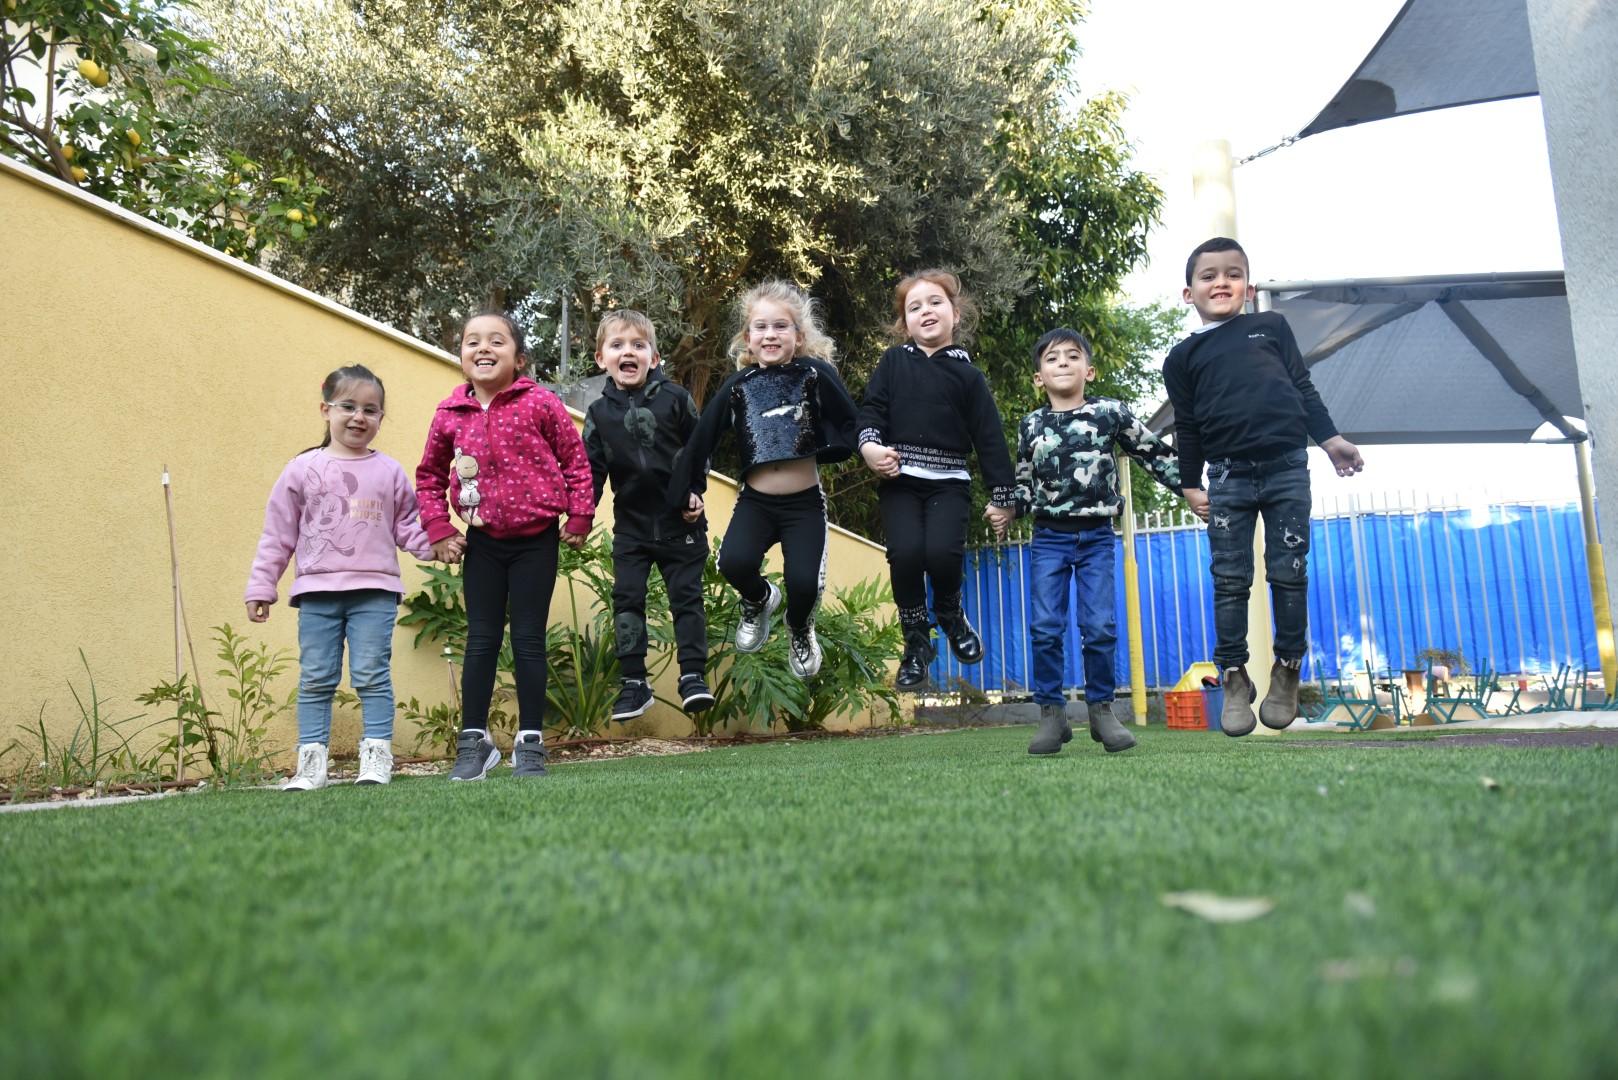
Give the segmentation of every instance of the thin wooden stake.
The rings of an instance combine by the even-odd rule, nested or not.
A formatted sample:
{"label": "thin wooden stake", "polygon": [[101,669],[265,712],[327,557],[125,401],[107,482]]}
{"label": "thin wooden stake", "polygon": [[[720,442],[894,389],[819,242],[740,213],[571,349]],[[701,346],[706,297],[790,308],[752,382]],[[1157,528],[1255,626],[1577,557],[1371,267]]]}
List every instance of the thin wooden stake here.
{"label": "thin wooden stake", "polygon": [[[165,462],[162,473],[162,482],[171,554],[171,574],[174,615],[174,659],[176,688],[180,686],[183,677],[182,644],[182,615],[177,548],[173,516],[169,472]],[[177,764],[176,781],[185,780],[185,764],[182,710],[176,702],[176,754]]]}

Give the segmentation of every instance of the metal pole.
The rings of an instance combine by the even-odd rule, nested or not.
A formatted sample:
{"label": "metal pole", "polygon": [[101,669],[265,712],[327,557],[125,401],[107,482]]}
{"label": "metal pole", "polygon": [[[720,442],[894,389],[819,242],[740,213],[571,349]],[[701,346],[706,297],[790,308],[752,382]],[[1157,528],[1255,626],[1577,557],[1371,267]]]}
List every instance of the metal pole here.
{"label": "metal pole", "polygon": [[1524,654],[1522,630],[1522,617],[1519,601],[1521,585],[1516,576],[1510,531],[1510,524],[1504,503],[1501,504],[1501,512],[1502,534],[1504,538],[1504,545],[1508,567],[1508,578],[1513,611],[1513,619],[1519,662],[1516,666],[1520,668],[1520,659]]}
{"label": "metal pole", "polygon": [[[1552,657],[1556,654],[1554,626],[1554,618],[1549,601],[1550,586],[1546,578],[1544,549],[1540,539],[1538,520],[1538,506],[1530,504],[1530,510],[1535,547],[1535,561],[1540,580],[1540,592],[1545,612],[1545,625],[1547,641]],[[1535,673],[1539,673],[1541,663],[1540,658],[1536,656]],[[1551,517],[1547,506],[1547,519]]]}
{"label": "metal pole", "polygon": [[1332,522],[1339,515],[1340,504],[1337,496],[1333,496],[1331,515],[1327,516],[1323,498],[1322,505],[1325,538],[1328,551],[1336,549],[1336,554],[1329,556],[1327,565],[1331,568],[1331,577],[1328,587],[1328,594],[1332,615],[1332,634],[1334,673],[1340,679],[1342,671],[1340,617],[1337,601],[1337,584],[1342,565],[1341,560],[1340,541],[1334,544]]}
{"label": "metal pole", "polygon": [[1618,658],[1615,654],[1613,628],[1603,554],[1599,542],[1593,484],[1587,439],[1582,439],[1575,444],[1586,559],[1590,579],[1591,599],[1605,694],[1611,699],[1618,681]]}
{"label": "metal pole", "polygon": [[568,289],[565,285],[561,291],[561,321],[560,362],[558,376],[558,381],[565,385],[568,380],[568,372],[570,357],[570,313]]}
{"label": "metal pole", "polygon": [[1403,670],[1405,657],[1404,650],[1402,604],[1403,579],[1399,573],[1395,537],[1392,525],[1393,512],[1388,503],[1388,496],[1384,493],[1383,515],[1388,544],[1388,552],[1393,583],[1393,592],[1395,611],[1395,636],[1398,654],[1397,661],[1390,655],[1388,659],[1390,678],[1395,662]]}
{"label": "metal pole", "polygon": [[[1415,491],[1412,495],[1412,519],[1415,524],[1418,575],[1420,584],[1425,646],[1421,647],[1433,647],[1433,636],[1430,598],[1425,577],[1426,554],[1422,536],[1431,534],[1431,497],[1428,493],[1426,512],[1418,519],[1415,509]],[[1435,576],[1437,570],[1435,557]]]}
{"label": "metal pole", "polygon": [[1573,659],[1573,640],[1568,623],[1568,611],[1569,605],[1566,594],[1566,583],[1560,568],[1559,538],[1557,532],[1556,515],[1547,507],[1548,529],[1553,565],[1555,572],[1563,632],[1563,652],[1558,661],[1558,666],[1563,662],[1571,664]]}
{"label": "metal pole", "polygon": [[[1147,604],[1154,613],[1154,625],[1158,608],[1155,597],[1155,580],[1156,576],[1152,536],[1148,519],[1144,514],[1138,525],[1143,537],[1146,556],[1146,566]],[[1153,670],[1153,686],[1161,685],[1161,635],[1154,635]]]}
{"label": "metal pole", "polygon": [[[1477,514],[1475,508],[1471,514],[1476,551],[1477,549],[1480,590],[1486,633],[1486,644],[1489,663],[1493,664],[1493,654],[1494,648],[1492,624],[1490,613],[1490,593],[1485,579],[1486,563],[1482,542],[1483,527],[1478,526],[1476,519]],[[1486,526],[1492,525],[1492,509],[1485,504]]]}
{"label": "metal pole", "polygon": [[[1185,662],[1183,644],[1184,621],[1180,608],[1180,584],[1182,578],[1179,572],[1177,547],[1178,529],[1171,526],[1169,534],[1169,551],[1171,563],[1172,598],[1174,603],[1175,625],[1175,642],[1176,646],[1175,667],[1183,671]],[[1170,675],[1174,674],[1175,669],[1171,668]]]}
{"label": "metal pole", "polygon": [[1368,671],[1375,666],[1378,648],[1373,616],[1371,610],[1368,577],[1368,563],[1365,555],[1358,504],[1358,496],[1351,494],[1349,498],[1350,514],[1350,537],[1357,581],[1357,592],[1360,602],[1361,654]]}
{"label": "metal pole", "polygon": [[1136,558],[1132,487],[1128,460],[1115,452],[1115,461],[1120,472],[1123,506],[1121,515],[1127,626],[1128,653],[1130,662],[1130,685],[1132,706],[1136,725],[1143,727],[1147,724],[1143,634],[1137,562]]}

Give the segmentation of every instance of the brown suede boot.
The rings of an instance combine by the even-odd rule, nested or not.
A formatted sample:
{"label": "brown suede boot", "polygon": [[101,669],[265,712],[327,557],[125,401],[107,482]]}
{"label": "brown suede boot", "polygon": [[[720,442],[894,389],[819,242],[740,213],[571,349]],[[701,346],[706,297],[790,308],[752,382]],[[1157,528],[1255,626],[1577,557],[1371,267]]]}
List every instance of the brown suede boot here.
{"label": "brown suede boot", "polygon": [[1221,716],[1221,728],[1227,736],[1238,737],[1248,734],[1256,728],[1256,718],[1252,705],[1256,697],[1256,689],[1245,669],[1245,665],[1239,665],[1222,671],[1223,705]]}
{"label": "brown suede boot", "polygon": [[1301,669],[1301,660],[1288,660],[1277,658],[1272,668],[1268,690],[1259,710],[1259,718],[1266,727],[1277,730],[1288,728],[1298,715],[1298,697]]}
{"label": "brown suede boot", "polygon": [[1134,747],[1137,743],[1136,737],[1119,722],[1114,714],[1114,702],[1108,701],[1088,703],[1089,723],[1093,740],[1101,742],[1107,753],[1117,753]]}

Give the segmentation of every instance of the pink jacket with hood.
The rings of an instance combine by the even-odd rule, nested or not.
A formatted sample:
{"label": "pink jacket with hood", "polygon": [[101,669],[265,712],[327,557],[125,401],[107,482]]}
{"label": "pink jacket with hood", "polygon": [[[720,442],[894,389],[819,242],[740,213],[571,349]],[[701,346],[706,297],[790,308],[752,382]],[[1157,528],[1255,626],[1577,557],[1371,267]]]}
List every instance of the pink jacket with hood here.
{"label": "pink jacket with hood", "polygon": [[[524,375],[496,395],[485,411],[473,395],[470,385],[461,385],[437,406],[416,476],[421,523],[432,543],[456,535],[449,508],[470,524],[476,513],[479,527],[497,538],[520,538],[539,534],[566,513],[565,532],[582,535],[590,532],[594,511],[592,475],[583,442],[566,408],[555,395]],[[471,467],[457,468],[457,458],[476,461],[475,476],[464,481],[460,474]],[[463,491],[476,491],[475,506],[463,505]]]}

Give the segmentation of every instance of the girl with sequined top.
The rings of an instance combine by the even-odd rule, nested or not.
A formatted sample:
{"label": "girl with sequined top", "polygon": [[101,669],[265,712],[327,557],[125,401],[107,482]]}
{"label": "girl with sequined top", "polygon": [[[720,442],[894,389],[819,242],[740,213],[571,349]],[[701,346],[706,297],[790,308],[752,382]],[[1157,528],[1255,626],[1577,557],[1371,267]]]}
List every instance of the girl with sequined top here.
{"label": "girl with sequined top", "polygon": [[852,457],[855,405],[831,362],[836,347],[823,330],[811,299],[791,283],[772,279],[746,292],[737,304],[741,327],[729,345],[739,367],[708,403],[675,468],[670,491],[671,505],[699,507],[712,455],[725,431],[734,432],[741,461],[741,490],[721,547],[717,567],[740,595],[742,615],[735,634],[735,647],[742,652],[757,652],[768,638],[772,616],[782,602],[781,591],[761,574],[765,552],[779,541],[783,556],[790,669],[800,678],[809,678],[820,669],[821,655],[813,624],[825,578],[827,511],[817,467]]}
{"label": "girl with sequined top", "polygon": [[957,660],[966,665],[981,662],[984,645],[964,613],[962,588],[970,492],[969,455],[975,453],[991,498],[984,515],[998,527],[1015,517],[1015,476],[1000,417],[985,377],[955,339],[969,328],[975,310],[955,273],[927,268],[903,278],[896,288],[894,336],[908,340],[885,351],[872,375],[858,417],[860,451],[866,463],[880,478],[879,509],[886,541],[893,593],[906,643],[895,686],[907,690],[922,687],[935,654],[925,586],[932,586],[932,608]]}
{"label": "girl with sequined top", "polygon": [[[436,552],[451,554],[461,546],[467,631],[462,678],[462,724],[451,781],[481,781],[502,757],[486,727],[508,612],[519,717],[512,758],[516,777],[545,776],[546,753],[542,736],[547,684],[547,622],[559,562],[559,543],[581,548],[593,524],[594,506],[592,472],[581,437],[560,398],[525,375],[529,360],[523,330],[506,314],[489,311],[472,317],[462,328],[460,358],[466,381],[437,406],[416,476],[421,522]],[[450,518],[450,506],[468,524],[464,542]]]}

